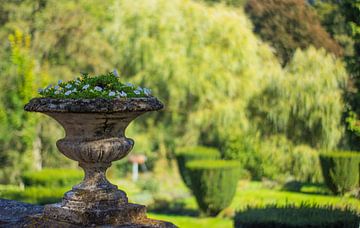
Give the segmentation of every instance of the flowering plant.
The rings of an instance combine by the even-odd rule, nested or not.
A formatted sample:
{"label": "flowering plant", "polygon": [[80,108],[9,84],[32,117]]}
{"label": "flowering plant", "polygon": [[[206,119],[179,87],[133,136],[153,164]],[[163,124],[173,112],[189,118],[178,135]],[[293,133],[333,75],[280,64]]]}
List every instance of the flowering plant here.
{"label": "flowering plant", "polygon": [[126,83],[124,84],[120,82],[118,73],[115,69],[114,71],[109,73],[92,77],[85,73],[84,73],[79,77],[73,80],[66,82],[58,81],[56,86],[50,85],[43,89],[39,89],[39,93],[42,97],[59,98],[82,98],[86,99],[95,98],[128,98],[143,97],[147,97],[151,96],[151,90],[146,88],[137,87],[130,83]]}

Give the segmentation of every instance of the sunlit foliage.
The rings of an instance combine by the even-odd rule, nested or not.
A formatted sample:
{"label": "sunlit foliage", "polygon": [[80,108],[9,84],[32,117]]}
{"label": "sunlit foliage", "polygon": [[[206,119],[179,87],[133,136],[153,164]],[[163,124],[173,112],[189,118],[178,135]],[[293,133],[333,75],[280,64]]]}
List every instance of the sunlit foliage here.
{"label": "sunlit foliage", "polygon": [[295,54],[293,59],[286,68],[286,73],[284,77],[279,77],[272,81],[264,91],[251,103],[250,107],[257,115],[259,126],[263,132],[269,134],[276,132],[286,134],[288,138],[297,143],[305,143],[317,148],[321,148],[330,149],[336,147],[341,137],[343,130],[341,124],[341,116],[344,109],[344,105],[342,99],[342,89],[345,85],[347,77],[346,71],[340,61],[336,60],[330,55],[326,54],[323,50],[317,51],[313,47],[304,52],[298,50]]}
{"label": "sunlit foliage", "polygon": [[164,101],[166,108],[159,123],[164,125],[165,136],[167,141],[174,141],[178,144],[195,144],[201,141],[205,143],[213,143],[214,138],[224,134],[233,127],[245,131],[249,126],[246,114],[246,109],[249,99],[267,83],[268,77],[282,74],[281,68],[268,47],[255,37],[251,30],[251,25],[242,12],[233,11],[220,5],[212,7],[189,1],[167,1],[163,0],[149,1],[128,1],[116,2],[114,9],[114,24],[111,32],[118,55],[119,67],[124,74],[147,87],[152,88],[157,95]]}

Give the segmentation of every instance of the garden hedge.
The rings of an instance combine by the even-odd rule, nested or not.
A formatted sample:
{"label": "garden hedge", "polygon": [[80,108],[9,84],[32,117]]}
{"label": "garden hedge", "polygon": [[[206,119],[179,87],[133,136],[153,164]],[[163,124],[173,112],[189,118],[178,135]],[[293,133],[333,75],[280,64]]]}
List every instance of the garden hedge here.
{"label": "garden hedge", "polygon": [[353,190],[359,186],[359,171],[360,157],[360,153],[356,152],[351,152],[342,151],[338,152],[325,153],[320,154],[320,161],[323,175],[325,182],[331,191],[335,194],[340,194],[342,195],[346,192]]}
{"label": "garden hedge", "polygon": [[78,183],[83,179],[84,175],[82,171],[81,170],[69,169],[52,169],[46,168],[40,171],[32,171],[26,172],[22,175],[22,179],[25,186],[36,186],[57,187],[61,187],[70,186],[74,185]]}
{"label": "garden hedge", "polygon": [[220,157],[220,152],[215,148],[199,146],[194,146],[196,147],[184,147],[177,149],[176,154],[176,158],[180,174],[185,184],[190,188],[190,178],[188,174],[188,172],[186,168],[186,163],[190,161],[197,160],[204,160],[219,159]]}
{"label": "garden hedge", "polygon": [[323,207],[306,205],[301,205],[299,208],[292,205],[281,207],[274,205],[270,205],[264,208],[249,208],[242,212],[237,213],[234,219],[234,228],[264,228],[262,227],[270,228],[301,228],[305,227],[312,228],[359,228],[360,216],[353,211],[348,209],[338,209],[327,206]]}
{"label": "garden hedge", "polygon": [[238,161],[214,160],[197,160],[186,163],[186,167],[191,181],[191,189],[195,197],[201,212],[206,215],[215,216],[224,209],[229,206],[236,192],[237,184],[239,177],[240,165]]}

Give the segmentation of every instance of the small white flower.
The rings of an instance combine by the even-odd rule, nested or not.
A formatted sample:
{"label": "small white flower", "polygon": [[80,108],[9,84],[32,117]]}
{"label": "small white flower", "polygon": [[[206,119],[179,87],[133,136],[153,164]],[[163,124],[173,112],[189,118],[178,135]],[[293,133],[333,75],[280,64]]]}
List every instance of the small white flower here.
{"label": "small white flower", "polygon": [[65,88],[69,89],[73,86],[71,84],[67,84],[65,87]]}
{"label": "small white flower", "polygon": [[57,85],[53,88],[56,90],[60,89],[59,88],[59,86]]}
{"label": "small white flower", "polygon": [[137,95],[139,95],[141,92],[137,90],[136,90],[133,92]]}
{"label": "small white flower", "polygon": [[125,84],[129,87],[133,87],[134,85],[133,84],[128,82],[128,83]]}
{"label": "small white flower", "polygon": [[59,92],[58,90],[53,93],[56,94],[56,95],[60,93],[60,90]]}
{"label": "small white flower", "polygon": [[61,84],[63,81],[62,80],[58,80],[58,84]]}
{"label": "small white flower", "polygon": [[113,71],[113,75],[117,77],[119,77],[118,71],[115,69]]}
{"label": "small white flower", "polygon": [[77,92],[77,89],[75,87],[72,91],[73,93]]}
{"label": "small white flower", "polygon": [[101,92],[103,89],[101,87],[97,86],[95,86],[94,90]]}
{"label": "small white flower", "polygon": [[72,92],[73,91],[68,91],[66,92],[65,93],[66,97],[67,96],[71,94]]}
{"label": "small white flower", "polygon": [[115,96],[117,94],[115,92],[111,91],[110,91],[108,95],[111,96]]}
{"label": "small white flower", "polygon": [[145,89],[143,90],[145,95],[148,96],[152,95],[151,94],[151,90],[147,88],[143,88]]}
{"label": "small white flower", "polygon": [[85,90],[89,88],[90,86],[91,85],[87,84],[85,85],[84,85],[82,89]]}
{"label": "small white flower", "polygon": [[143,88],[139,87],[136,89],[141,92],[142,90],[143,92]]}
{"label": "small white flower", "polygon": [[44,90],[45,89],[39,88],[38,91],[38,93],[42,93]]}
{"label": "small white flower", "polygon": [[123,97],[127,97],[127,94],[123,91],[121,91],[120,96]]}
{"label": "small white flower", "polygon": [[79,85],[80,83],[80,82],[77,78],[75,81],[75,84]]}

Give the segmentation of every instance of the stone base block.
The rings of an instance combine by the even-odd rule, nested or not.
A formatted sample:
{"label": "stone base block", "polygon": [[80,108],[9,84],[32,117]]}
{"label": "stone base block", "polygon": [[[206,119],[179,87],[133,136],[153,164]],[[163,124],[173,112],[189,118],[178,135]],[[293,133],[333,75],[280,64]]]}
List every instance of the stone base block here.
{"label": "stone base block", "polygon": [[44,210],[43,217],[47,219],[54,220],[71,223],[72,224],[90,225],[119,224],[132,223],[146,219],[146,207],[142,205],[132,204],[128,204],[120,205],[116,208],[105,209],[101,210],[74,210],[64,206],[60,203],[54,204],[46,205]]}
{"label": "stone base block", "polygon": [[[13,228],[25,227],[28,228],[77,228],[84,227],[115,228],[172,228],[176,227],[172,223],[146,218],[145,213],[146,209],[143,205],[129,204],[122,209],[116,212],[110,212],[110,214],[98,214],[99,221],[108,222],[100,225],[98,221],[91,220],[96,223],[90,224],[89,222],[85,224],[73,223],[69,220],[63,219],[62,221],[57,217],[48,216],[50,212],[63,213],[71,216],[67,218],[75,218],[69,213],[73,213],[62,208],[59,204],[47,205],[48,208],[46,214],[43,207],[41,206],[18,202],[17,201],[0,199],[0,227]],[[76,212],[78,216],[83,219],[86,218],[85,213]],[[106,219],[101,219],[99,215],[103,215]],[[113,215],[112,219],[110,219],[110,215]],[[60,217],[63,218],[67,217]]]}

